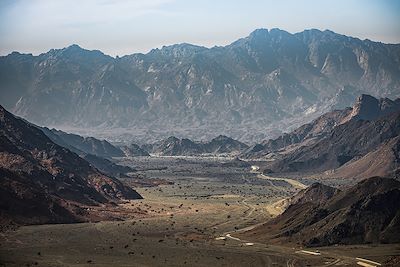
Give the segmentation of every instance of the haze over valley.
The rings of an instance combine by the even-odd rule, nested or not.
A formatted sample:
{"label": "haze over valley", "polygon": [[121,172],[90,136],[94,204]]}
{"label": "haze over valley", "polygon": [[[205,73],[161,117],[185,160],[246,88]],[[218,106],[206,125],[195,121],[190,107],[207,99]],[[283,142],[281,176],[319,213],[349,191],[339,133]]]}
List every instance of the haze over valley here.
{"label": "haze over valley", "polygon": [[[65,1],[36,0],[31,2],[17,1],[0,3],[0,31],[5,37],[0,53],[19,49],[35,53],[11,52],[0,56],[0,266],[310,266],[400,266],[400,44],[386,41],[397,40],[398,25],[393,23],[398,5],[393,1],[326,1],[322,2],[289,0],[281,4],[270,1],[249,3],[220,1],[216,3],[172,0],[154,1],[84,1],[78,10]],[[144,53],[120,53],[132,44],[132,35],[136,38],[132,49],[144,46],[148,47],[161,38],[164,42]],[[113,55],[85,48],[87,43],[96,44]],[[178,36],[189,37],[187,42],[173,42]],[[66,43],[73,45],[56,46],[48,51],[49,44]],[[335,30],[321,30],[325,22]],[[251,25],[251,30],[237,38]],[[336,29],[347,29],[343,35]]]}
{"label": "haze over valley", "polygon": [[353,38],[329,31],[307,30],[294,34],[278,29],[257,29],[248,36],[240,39],[227,46],[207,48],[184,43],[154,49],[146,54],[134,54],[116,58],[108,56],[99,51],[90,51],[75,45],[34,56],[27,54],[13,53],[0,59],[1,77],[1,104],[15,113],[34,123],[116,141],[155,142],[173,135],[178,137],[207,140],[222,134],[249,143],[260,142],[265,139],[278,136],[306,123],[328,111],[349,106],[363,93],[379,97],[399,98],[400,86],[398,63],[399,59],[399,45],[391,45]]}

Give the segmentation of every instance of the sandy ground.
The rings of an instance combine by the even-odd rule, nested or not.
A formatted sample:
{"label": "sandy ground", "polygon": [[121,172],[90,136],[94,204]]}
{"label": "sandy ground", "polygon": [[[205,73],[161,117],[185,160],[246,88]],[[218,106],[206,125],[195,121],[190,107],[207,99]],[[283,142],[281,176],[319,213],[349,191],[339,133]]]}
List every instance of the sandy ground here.
{"label": "sandy ground", "polygon": [[[380,262],[392,255],[399,255],[400,249],[399,245],[381,246],[362,246],[319,248],[319,255],[301,252],[304,248],[255,243],[251,240],[239,240],[234,234],[265,222],[283,210],[284,200],[300,189],[292,183],[262,179],[242,168],[222,168],[216,163],[227,159],[187,159],[154,159],[142,158],[124,162],[143,169],[143,174],[149,177],[162,178],[175,183],[170,185],[137,189],[144,199],[126,202],[119,207],[125,210],[144,211],[141,217],[120,221],[58,225],[25,226],[14,231],[0,234],[0,266],[334,266],[359,266],[357,257]],[[144,170],[149,165],[159,167],[168,166],[165,168]]]}

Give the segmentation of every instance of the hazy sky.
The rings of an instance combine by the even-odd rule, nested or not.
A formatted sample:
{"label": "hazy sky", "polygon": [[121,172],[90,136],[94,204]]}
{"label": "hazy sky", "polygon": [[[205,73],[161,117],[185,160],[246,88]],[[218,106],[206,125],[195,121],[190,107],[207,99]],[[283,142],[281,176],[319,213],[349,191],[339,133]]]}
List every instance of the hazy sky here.
{"label": "hazy sky", "polygon": [[147,52],[153,48],[176,43],[186,42],[205,46],[224,45],[247,35],[256,28],[280,28],[293,33],[312,28],[332,30],[336,32],[361,38],[393,43],[400,43],[400,0],[219,0],[48,0],[0,0],[0,55],[5,55],[13,51],[37,54],[47,51],[52,48],[61,48],[74,43],[88,49],[98,49],[110,55],[123,55],[138,52]]}

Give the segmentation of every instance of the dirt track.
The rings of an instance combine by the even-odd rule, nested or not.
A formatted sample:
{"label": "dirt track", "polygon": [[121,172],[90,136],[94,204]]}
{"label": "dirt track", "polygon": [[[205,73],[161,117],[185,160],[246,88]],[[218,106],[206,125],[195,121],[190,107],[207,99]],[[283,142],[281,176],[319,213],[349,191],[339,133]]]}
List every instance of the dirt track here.
{"label": "dirt track", "polygon": [[273,177],[267,176],[263,174],[258,174],[257,177],[261,179],[263,179],[275,181],[284,181],[288,183],[294,187],[299,189],[303,189],[307,188],[307,186],[296,180],[288,178]]}

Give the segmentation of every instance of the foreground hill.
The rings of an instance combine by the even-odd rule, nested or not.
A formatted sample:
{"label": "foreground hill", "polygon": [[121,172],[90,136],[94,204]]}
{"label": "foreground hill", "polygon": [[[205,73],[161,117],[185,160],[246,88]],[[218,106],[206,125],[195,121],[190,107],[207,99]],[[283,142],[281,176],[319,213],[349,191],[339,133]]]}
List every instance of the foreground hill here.
{"label": "foreground hill", "polygon": [[322,246],[338,244],[388,243],[400,243],[400,209],[398,203],[400,196],[400,182],[393,179],[374,177],[362,181],[349,189],[341,191],[319,184],[314,184],[297,195],[294,202],[286,209],[284,213],[269,222],[243,234],[243,238],[266,242],[274,241],[279,242],[291,242],[300,243],[307,246]]}
{"label": "foreground hill", "polygon": [[94,168],[86,161],[71,151],[52,142],[41,130],[21,119],[14,116],[0,106],[0,191],[0,204],[1,219],[23,224],[52,223],[79,221],[85,219],[85,212],[81,207],[87,205],[95,205],[104,204],[123,199],[136,199],[141,197],[136,191],[126,186],[116,179],[105,175]]}
{"label": "foreground hill", "polygon": [[348,106],[360,93],[367,93],[375,96],[395,98],[400,96],[400,44],[386,44],[344,36],[331,31],[307,30],[294,34],[278,29],[257,29],[249,35],[223,47],[206,48],[188,44],[178,44],[152,50],[146,54],[135,54],[114,58],[97,51],[90,51],[74,45],[61,49],[54,49],[37,56],[15,52],[0,58],[0,103],[17,114],[39,125],[72,126],[85,128],[108,129],[110,136],[114,136],[121,131],[112,129],[127,128],[130,135],[135,136],[135,140],[148,143],[174,135],[185,136],[192,139],[209,139],[220,133],[227,133],[235,139],[248,142],[259,141],[305,123],[318,116],[333,109]]}
{"label": "foreground hill", "polygon": [[164,140],[157,142],[153,144],[145,145],[142,148],[156,154],[166,156],[173,156],[211,154],[238,154],[249,147],[243,143],[226,136],[221,135],[207,142],[196,142],[186,138],[182,139],[177,138],[172,136]]}

